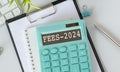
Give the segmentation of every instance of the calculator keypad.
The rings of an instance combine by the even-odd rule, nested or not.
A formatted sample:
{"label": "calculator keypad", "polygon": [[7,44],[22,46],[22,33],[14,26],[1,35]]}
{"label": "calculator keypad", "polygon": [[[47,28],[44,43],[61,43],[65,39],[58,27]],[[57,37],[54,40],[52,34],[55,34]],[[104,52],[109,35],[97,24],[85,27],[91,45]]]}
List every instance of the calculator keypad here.
{"label": "calculator keypad", "polygon": [[86,45],[84,44],[74,44],[76,45],[65,46],[53,48],[45,48],[42,50],[41,51],[42,54],[41,55],[42,64],[43,72],[90,72],[89,61],[87,51]]}

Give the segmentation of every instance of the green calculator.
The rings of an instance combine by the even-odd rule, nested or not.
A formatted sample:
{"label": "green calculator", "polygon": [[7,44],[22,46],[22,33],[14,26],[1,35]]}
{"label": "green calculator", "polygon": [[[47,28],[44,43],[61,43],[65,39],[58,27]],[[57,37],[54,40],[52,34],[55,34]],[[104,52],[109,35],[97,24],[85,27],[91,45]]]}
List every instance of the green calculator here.
{"label": "green calculator", "polygon": [[41,67],[42,71],[40,72],[92,72],[92,66],[91,62],[90,51],[89,49],[87,36],[85,22],[84,20],[70,20],[66,21],[50,24],[45,25],[37,27],[36,29],[38,44],[39,51],[40,57]]}

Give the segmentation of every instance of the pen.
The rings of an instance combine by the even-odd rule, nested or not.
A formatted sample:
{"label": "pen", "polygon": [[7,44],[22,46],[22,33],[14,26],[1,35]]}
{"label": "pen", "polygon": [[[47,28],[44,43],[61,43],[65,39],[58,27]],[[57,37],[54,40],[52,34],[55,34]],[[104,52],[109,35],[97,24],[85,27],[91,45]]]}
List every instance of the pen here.
{"label": "pen", "polygon": [[118,41],[115,40],[110,34],[106,32],[104,27],[100,24],[94,24],[95,27],[100,31],[109,39],[115,44],[119,47],[120,47],[120,43],[119,45]]}

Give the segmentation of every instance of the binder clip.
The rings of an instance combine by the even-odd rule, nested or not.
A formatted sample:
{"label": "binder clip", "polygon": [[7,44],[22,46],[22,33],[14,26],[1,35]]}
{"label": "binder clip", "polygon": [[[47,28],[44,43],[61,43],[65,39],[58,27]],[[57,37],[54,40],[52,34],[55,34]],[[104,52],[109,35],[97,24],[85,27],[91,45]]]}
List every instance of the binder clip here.
{"label": "binder clip", "polygon": [[0,56],[3,52],[3,47],[0,47]]}
{"label": "binder clip", "polygon": [[83,5],[82,9],[83,11],[82,12],[82,16],[85,17],[92,15],[91,14],[91,10],[87,8],[87,5]]}

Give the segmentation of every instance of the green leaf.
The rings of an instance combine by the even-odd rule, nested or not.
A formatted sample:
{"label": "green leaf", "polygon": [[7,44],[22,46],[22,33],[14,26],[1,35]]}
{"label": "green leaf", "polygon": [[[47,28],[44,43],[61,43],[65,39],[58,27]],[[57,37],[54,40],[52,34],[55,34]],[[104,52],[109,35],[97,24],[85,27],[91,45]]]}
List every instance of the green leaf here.
{"label": "green leaf", "polygon": [[28,6],[27,13],[31,12],[30,11],[30,8],[31,6],[28,2]]}
{"label": "green leaf", "polygon": [[21,5],[18,0],[15,0],[16,4],[20,7],[21,7]]}
{"label": "green leaf", "polygon": [[14,0],[11,0],[9,4],[9,7],[13,4]]}
{"label": "green leaf", "polygon": [[38,9],[42,9],[37,6],[31,3],[31,5],[32,7]]}
{"label": "green leaf", "polygon": [[20,0],[11,0],[9,4],[10,7],[14,2],[15,1],[18,6],[18,7],[22,7],[23,9],[27,4],[28,6],[27,11],[25,12],[29,13],[30,11],[31,6],[32,7],[40,10],[40,9],[42,9],[37,6],[31,3],[31,0],[22,0],[21,4],[19,1]]}
{"label": "green leaf", "polygon": [[27,3],[31,3],[31,0],[26,0]]}
{"label": "green leaf", "polygon": [[22,2],[22,7],[25,7],[26,3],[26,1],[24,0]]}

